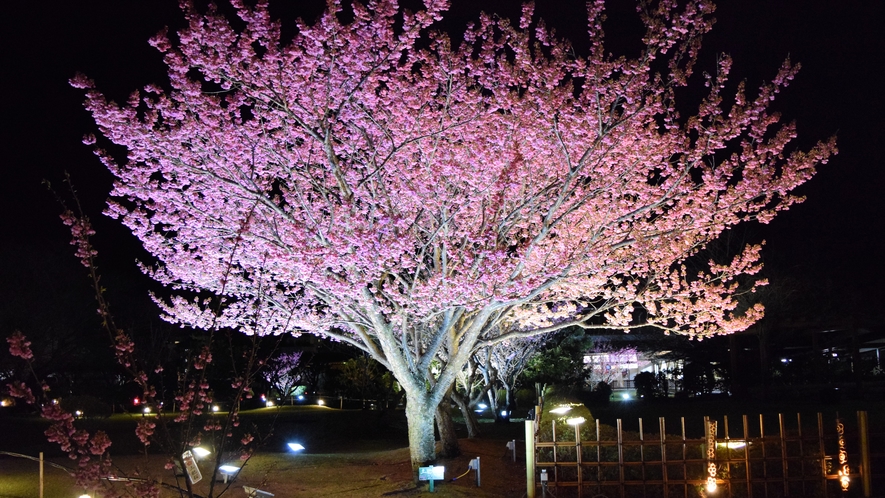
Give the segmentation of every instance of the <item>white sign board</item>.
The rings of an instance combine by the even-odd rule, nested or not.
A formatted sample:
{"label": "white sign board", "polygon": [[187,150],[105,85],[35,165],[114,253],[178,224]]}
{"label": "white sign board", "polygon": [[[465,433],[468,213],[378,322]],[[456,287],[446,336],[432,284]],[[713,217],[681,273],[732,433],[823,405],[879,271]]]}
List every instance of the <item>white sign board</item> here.
{"label": "white sign board", "polygon": [[419,481],[438,480],[444,480],[445,468],[444,466],[430,466],[426,467],[419,467]]}
{"label": "white sign board", "polygon": [[203,478],[197,464],[196,460],[190,449],[182,454],[182,458],[185,470],[192,484],[199,482]]}

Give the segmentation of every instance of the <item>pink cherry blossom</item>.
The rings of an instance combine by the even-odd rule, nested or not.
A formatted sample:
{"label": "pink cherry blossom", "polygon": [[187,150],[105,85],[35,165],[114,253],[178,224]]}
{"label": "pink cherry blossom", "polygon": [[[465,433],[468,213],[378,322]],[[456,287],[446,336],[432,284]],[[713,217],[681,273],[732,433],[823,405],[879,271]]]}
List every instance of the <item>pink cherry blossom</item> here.
{"label": "pink cherry blossom", "polygon": [[[391,370],[407,393],[413,464],[433,459],[432,411],[476,348],[573,326],[624,329],[646,326],[699,338],[743,330],[762,316],[761,306],[741,310],[734,295],[736,278],[757,272],[759,247],[750,247],[734,260],[713,262],[706,271],[689,271],[683,263],[732,226],[752,219],[765,223],[801,199],[792,192],[836,151],[832,140],[803,151],[791,145],[797,129],[768,108],[799,68],[788,61],[754,93],[740,83],[734,93],[726,92],[731,60],[721,56],[697,108],[683,116],[675,104],[698,64],[701,37],[712,28],[710,1],[662,2],[641,12],[645,47],[637,59],[609,55],[602,32],[603,1],[588,3],[589,54],[581,57],[537,20],[527,4],[518,23],[484,14],[457,41],[432,28],[448,4],[429,0],[424,11],[402,15],[395,0],[379,0],[353,6],[353,22],[342,24],[337,1],[313,24],[296,20],[296,37],[284,42],[266,4],[233,3],[241,22],[232,25],[216,8],[201,14],[192,3],[182,3],[187,25],[174,40],[163,31],[152,40],[168,68],[167,84],[135,93],[123,104],[111,102],[84,76],[74,77],[104,138],[129,150],[121,163],[99,148],[97,155],[116,177],[107,213],[128,226],[161,265],[144,271],[182,295],[160,303],[169,321],[199,328],[232,327],[248,334],[315,333],[359,347]],[[446,350],[446,360],[434,374],[429,367]],[[184,399],[198,413],[204,400]]]}

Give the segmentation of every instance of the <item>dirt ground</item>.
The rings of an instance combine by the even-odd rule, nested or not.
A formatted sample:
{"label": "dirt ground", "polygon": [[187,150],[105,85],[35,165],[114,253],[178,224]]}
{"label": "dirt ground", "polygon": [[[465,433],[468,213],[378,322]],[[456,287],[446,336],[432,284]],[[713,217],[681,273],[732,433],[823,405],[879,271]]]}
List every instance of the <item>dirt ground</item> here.
{"label": "dirt ground", "polygon": [[[385,496],[404,497],[423,496],[454,497],[521,497],[525,495],[524,443],[517,441],[517,461],[513,462],[504,438],[487,438],[461,440],[462,455],[452,459],[441,459],[437,464],[445,466],[445,481],[436,481],[434,493],[430,493],[426,482],[417,487],[412,480],[408,448],[388,450],[317,454],[262,453],[255,456],[232,482],[226,496],[234,498],[245,497],[244,486],[265,490],[277,497],[381,497]],[[0,460],[0,498],[39,498],[37,463],[27,460],[4,458]],[[84,491],[73,486],[72,479],[62,471],[47,465],[45,469],[45,497],[77,497]],[[125,456],[114,459],[122,469],[139,467],[144,471],[158,471],[163,463],[159,457],[152,457],[147,463],[142,457]],[[481,487],[477,487],[474,471],[456,480],[451,480],[467,471],[469,460],[480,456]],[[198,486],[198,492],[209,490],[205,478]],[[162,497],[178,497],[178,493],[166,491]],[[51,460],[66,466],[71,462],[57,458]]]}

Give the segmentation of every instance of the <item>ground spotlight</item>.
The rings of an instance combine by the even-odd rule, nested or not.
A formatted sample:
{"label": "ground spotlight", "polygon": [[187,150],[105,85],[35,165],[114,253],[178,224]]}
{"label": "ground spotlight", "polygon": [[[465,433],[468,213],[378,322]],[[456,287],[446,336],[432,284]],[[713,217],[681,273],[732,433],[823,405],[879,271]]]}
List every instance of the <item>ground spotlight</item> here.
{"label": "ground spotlight", "polygon": [[711,477],[710,476],[707,480],[706,485],[706,490],[708,493],[712,493],[716,491],[717,487],[717,484],[715,478]]}
{"label": "ground spotlight", "polygon": [[201,458],[205,457],[211,453],[210,451],[202,447],[193,447],[193,452],[197,457]]}
{"label": "ground spotlight", "polygon": [[291,451],[295,452],[300,451],[305,449],[306,448],[302,445],[298,443],[288,443],[287,445]]}

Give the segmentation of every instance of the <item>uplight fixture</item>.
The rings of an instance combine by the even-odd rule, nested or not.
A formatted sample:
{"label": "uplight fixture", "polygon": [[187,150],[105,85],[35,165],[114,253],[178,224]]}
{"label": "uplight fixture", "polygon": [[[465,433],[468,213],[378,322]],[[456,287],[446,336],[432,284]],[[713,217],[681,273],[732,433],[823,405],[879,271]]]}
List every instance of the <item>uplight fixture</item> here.
{"label": "uplight fixture", "polygon": [[583,423],[587,420],[583,417],[573,417],[575,418],[570,418],[566,420],[567,423],[571,425],[578,425]]}
{"label": "uplight fixture", "polygon": [[304,450],[305,448],[304,446],[298,443],[288,443],[287,445],[291,451],[295,452]]}
{"label": "uplight fixture", "polygon": [[208,456],[211,452],[208,450],[202,447],[197,446],[199,447],[194,447],[192,450],[195,455],[200,458],[202,458]]}
{"label": "uplight fixture", "polygon": [[212,408],[212,412],[219,412],[220,409],[218,405],[213,405]]}
{"label": "uplight fixture", "polygon": [[562,415],[572,410],[571,406],[564,405],[550,410],[550,413],[553,413],[558,415]]}
{"label": "uplight fixture", "polygon": [[317,403],[320,406],[324,406],[325,404],[324,400],[320,399],[319,399]]}

